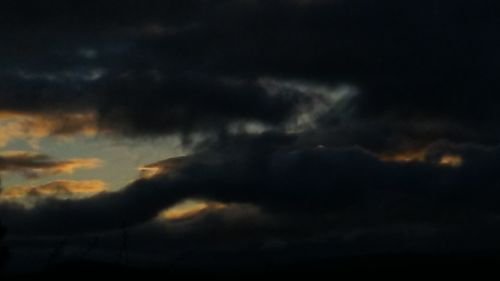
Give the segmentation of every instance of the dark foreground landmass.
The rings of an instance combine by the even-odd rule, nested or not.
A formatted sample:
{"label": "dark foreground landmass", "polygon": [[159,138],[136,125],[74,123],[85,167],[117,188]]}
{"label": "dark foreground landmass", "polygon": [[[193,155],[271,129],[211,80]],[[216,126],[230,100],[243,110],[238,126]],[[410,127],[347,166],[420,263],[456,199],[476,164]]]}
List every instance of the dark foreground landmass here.
{"label": "dark foreground landmass", "polygon": [[264,278],[281,279],[298,278],[302,280],[324,280],[340,278],[382,278],[394,280],[421,280],[425,278],[471,278],[496,277],[500,275],[500,256],[380,256],[376,257],[360,257],[356,258],[324,260],[297,264],[246,266],[224,270],[199,269],[186,267],[143,268],[127,267],[119,265],[87,262],[75,262],[56,265],[42,272],[17,275],[3,275],[1,280],[87,280],[107,278],[111,280],[204,280],[208,278],[216,280],[260,280]]}

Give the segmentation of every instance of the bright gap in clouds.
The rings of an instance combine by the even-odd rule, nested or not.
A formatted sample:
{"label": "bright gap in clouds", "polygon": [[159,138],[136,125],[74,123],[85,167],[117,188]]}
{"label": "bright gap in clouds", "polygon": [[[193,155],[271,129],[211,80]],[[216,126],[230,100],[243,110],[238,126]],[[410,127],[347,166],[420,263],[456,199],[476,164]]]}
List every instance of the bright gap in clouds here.
{"label": "bright gap in clouds", "polygon": [[[2,172],[2,187],[6,188],[18,186],[27,186],[31,187],[42,186],[59,181],[75,181],[84,183],[89,180],[97,180],[106,184],[104,190],[111,191],[119,190],[141,176],[136,168],[168,158],[183,155],[187,153],[186,149],[182,147],[178,138],[167,138],[140,140],[120,140],[98,136],[81,136],[68,139],[60,139],[51,137],[39,139],[36,152],[30,144],[22,141],[13,141],[3,147],[2,151],[13,151],[31,153],[41,153],[65,164],[72,164],[71,169],[60,173],[46,173],[42,176],[26,178],[22,173],[15,173],[6,171]],[[83,167],[75,166],[79,163],[73,163],[71,159],[90,159],[86,162],[82,163]],[[99,165],[90,165],[90,160],[99,162]]]}

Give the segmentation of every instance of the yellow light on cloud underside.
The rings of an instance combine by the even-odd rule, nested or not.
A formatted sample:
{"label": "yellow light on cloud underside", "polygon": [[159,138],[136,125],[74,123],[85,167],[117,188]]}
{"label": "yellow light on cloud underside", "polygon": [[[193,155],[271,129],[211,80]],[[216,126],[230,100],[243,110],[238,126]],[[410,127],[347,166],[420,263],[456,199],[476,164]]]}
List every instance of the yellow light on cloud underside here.
{"label": "yellow light on cloud underside", "polygon": [[139,167],[138,169],[140,173],[141,177],[146,178],[146,179],[154,177],[156,175],[161,172],[162,169],[159,167],[149,167],[141,166],[143,167]]}
{"label": "yellow light on cloud underside", "polygon": [[170,173],[172,171],[181,166],[185,159],[185,157],[174,157],[166,160],[161,161],[145,165],[141,165],[138,170],[142,178],[151,178],[158,175]]}
{"label": "yellow light on cloud underside", "polygon": [[383,154],[379,156],[379,159],[383,161],[396,162],[411,162],[424,161],[426,156],[426,151],[423,149],[420,149],[416,150],[411,150],[395,153],[387,154]]}
{"label": "yellow light on cloud underside", "polygon": [[434,163],[440,166],[459,167],[463,164],[463,160],[462,156],[454,154],[444,154],[436,160],[430,160],[428,156],[428,151],[425,149],[416,149],[396,153],[386,154],[382,154],[377,157],[382,161],[387,162],[400,162],[404,163],[415,162],[429,162]]}
{"label": "yellow light on cloud underside", "polygon": [[11,200],[22,199],[34,195],[71,198],[72,197],[87,197],[104,191],[107,185],[104,181],[98,180],[85,180],[81,181],[71,180],[58,180],[38,186],[20,185],[6,188],[0,193],[0,200]]}
{"label": "yellow light on cloud underside", "polygon": [[461,156],[457,155],[445,155],[443,156],[442,156],[439,162],[439,165],[443,166],[458,167],[462,165],[463,164],[463,160]]}
{"label": "yellow light on cloud underside", "polygon": [[227,205],[222,203],[217,202],[213,202],[193,200],[188,200],[180,203],[166,210],[161,212],[159,215],[160,218],[164,218],[169,220],[173,220],[185,218],[193,216],[203,211],[213,209],[222,209],[227,207]]}

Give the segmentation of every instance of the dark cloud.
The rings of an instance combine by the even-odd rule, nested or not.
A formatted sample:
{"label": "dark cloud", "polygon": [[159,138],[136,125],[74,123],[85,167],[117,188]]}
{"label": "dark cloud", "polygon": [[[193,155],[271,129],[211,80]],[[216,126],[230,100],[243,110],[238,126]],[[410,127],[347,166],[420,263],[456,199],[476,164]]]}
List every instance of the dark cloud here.
{"label": "dark cloud", "polygon": [[150,135],[172,133],[186,133],[214,130],[226,130],[227,126],[235,122],[256,122],[274,125],[283,123],[305,103],[307,104],[311,97],[301,96],[299,92],[288,91],[270,95],[263,86],[254,81],[226,81],[212,77],[190,77],[168,78],[161,82],[155,82],[148,79],[136,79],[131,77],[115,81],[110,88],[103,91],[106,96],[99,109],[100,122],[101,127],[133,134],[143,134]]}
{"label": "dark cloud", "polygon": [[[216,141],[188,157],[155,163],[154,167],[166,167],[152,177],[141,179],[116,192],[104,192],[85,199],[62,200],[55,198],[40,198],[32,208],[5,202],[0,203],[0,214],[10,231],[10,243],[21,267],[30,267],[21,261],[28,255],[33,259],[45,260],[55,246],[67,240],[62,260],[87,258],[109,262],[119,261],[124,233],[130,237],[130,248],[126,250],[133,264],[170,264],[200,267],[210,265],[216,268],[232,265],[307,261],[315,258],[406,252],[431,253],[454,253],[462,251],[491,251],[499,248],[496,236],[498,232],[498,175],[496,168],[500,159],[498,150],[475,145],[459,145],[439,143],[430,148],[425,162],[404,163],[378,160],[371,152],[358,148],[305,148],[292,136],[266,134],[258,136],[240,136]],[[186,199],[194,199],[218,203],[186,216],[170,219],[160,213]],[[460,155],[464,160],[460,166],[442,166],[437,160],[443,154]]]}
{"label": "dark cloud", "polygon": [[[0,110],[38,116],[72,116],[79,113],[91,114],[90,119],[72,119],[48,133],[66,135],[86,130],[130,136],[192,135],[210,133],[193,148],[194,153],[182,159],[162,161],[145,167],[159,170],[116,192],[101,193],[83,200],[42,199],[31,210],[13,203],[0,203],[0,215],[14,234],[100,233],[127,227],[151,227],[140,235],[163,235],[157,214],[186,199],[208,200],[231,205],[233,209],[211,209],[169,226],[190,238],[217,247],[221,245],[205,237],[220,230],[236,240],[245,241],[252,226],[270,248],[290,243],[292,232],[303,240],[337,238],[331,247],[342,248],[343,241],[353,250],[369,245],[380,250],[421,242],[431,249],[443,241],[451,241],[452,247],[481,247],[479,236],[496,248],[493,238],[476,233],[484,229],[498,234],[498,172],[500,132],[498,126],[500,39],[497,34],[499,4],[492,1],[371,1],[367,0],[309,1],[201,1],[93,1],[75,4],[64,1],[8,4],[0,13],[1,63]],[[250,206],[259,210],[258,217],[233,206]],[[343,85],[354,89],[351,94],[338,94]],[[232,212],[242,215],[236,221],[227,219]],[[55,164],[44,158],[41,165]]]}
{"label": "dark cloud", "polygon": [[[271,96],[257,82],[258,78],[310,81],[328,85],[346,83],[357,87],[361,93],[352,101],[354,114],[341,122],[334,116],[322,118],[322,129],[329,135],[352,130],[351,136],[341,136],[350,144],[365,144],[367,139],[374,139],[367,146],[390,147],[395,143],[414,142],[427,144],[438,139],[495,144],[498,140],[496,109],[498,85],[496,75],[497,48],[499,41],[494,31],[499,22],[493,11],[500,7],[492,2],[473,3],[469,1],[426,1],[414,4],[397,1],[340,1],[186,1],[181,4],[170,1],[87,3],[73,7],[59,1],[49,6],[36,3],[27,7],[13,4],[3,12],[10,16],[2,18],[17,28],[4,31],[6,38],[15,36],[14,40],[6,40],[4,75],[11,76],[3,84],[0,99],[5,109],[44,110],[51,108],[63,110],[97,109],[103,128],[134,134],[159,134],[207,130],[234,122],[256,121],[271,124],[278,124],[290,117],[300,103],[307,103],[307,99],[292,93]],[[17,17],[30,19],[15,25]],[[371,131],[371,125],[375,126],[380,133]],[[35,16],[29,11],[39,11]]]}
{"label": "dark cloud", "polygon": [[[91,89],[83,90],[73,84],[54,85],[49,81],[20,81],[21,77],[11,84],[12,80],[7,80],[3,87],[3,94],[0,98],[5,110],[12,110],[27,114],[53,114],[57,116],[71,116],[71,113],[92,114],[92,119],[82,125],[96,125],[98,131],[123,133],[130,136],[139,135],[189,134],[191,133],[224,130],[233,124],[254,122],[260,124],[275,126],[283,124],[295,114],[311,103],[311,97],[292,90],[270,93],[266,89],[258,80],[234,80],[221,77],[185,76],[174,76],[155,79],[154,72],[139,74],[135,72],[103,78],[103,81],[94,82]],[[70,129],[82,127],[81,120],[73,120],[76,122],[68,122],[66,131],[81,131]]]}
{"label": "dark cloud", "polygon": [[[283,145],[283,138],[278,136],[267,136],[248,139],[238,141],[236,147],[229,142],[220,147],[193,156],[173,173],[161,173],[154,177],[137,181],[118,192],[102,193],[88,199],[69,201],[50,199],[41,202],[32,209],[25,209],[21,206],[2,204],[1,213],[14,232],[48,233],[71,232],[90,232],[143,223],[155,218],[162,210],[183,200],[194,198],[226,203],[250,204],[261,208],[264,213],[294,217],[320,215],[339,226],[353,224],[361,226],[365,223],[387,225],[398,223],[435,223],[450,224],[480,219],[491,220],[498,211],[495,201],[497,177],[495,170],[499,158],[498,151],[471,146],[459,147],[450,146],[434,150],[458,153],[464,159],[463,165],[458,167],[441,166],[436,162],[410,163],[383,162],[368,152],[360,149],[295,148],[291,145]],[[62,222],[66,227],[60,228]]]}

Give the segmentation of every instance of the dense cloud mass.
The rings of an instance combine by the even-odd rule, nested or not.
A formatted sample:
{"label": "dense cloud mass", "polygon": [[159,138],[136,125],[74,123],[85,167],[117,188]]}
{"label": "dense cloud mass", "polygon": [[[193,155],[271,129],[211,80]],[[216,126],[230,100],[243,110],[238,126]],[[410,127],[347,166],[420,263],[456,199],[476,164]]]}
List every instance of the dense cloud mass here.
{"label": "dense cloud mass", "polygon": [[275,124],[289,117],[300,103],[307,103],[308,98],[289,91],[271,96],[257,81],[261,78],[308,81],[329,85],[345,83],[358,87],[361,92],[353,103],[355,113],[342,121],[335,116],[325,117],[322,123],[328,130],[353,126],[355,135],[348,144],[359,142],[365,122],[389,132],[389,137],[408,142],[428,142],[436,138],[447,138],[459,141],[479,140],[483,143],[492,144],[498,139],[496,105],[498,84],[496,80],[497,40],[495,33],[497,18],[494,12],[498,5],[489,1],[478,3],[467,1],[427,1],[416,3],[405,3],[398,1],[341,1],[188,1],[180,5],[158,0],[145,4],[135,1],[98,3],[94,2],[69,6],[61,1],[48,5],[36,3],[28,7],[11,4],[3,13],[2,21],[8,22],[11,27],[2,31],[6,44],[1,47],[4,59],[1,100],[3,107],[14,110],[36,111],[53,110],[64,111],[97,110],[101,128],[130,133],[149,134],[184,132],[221,127],[235,121],[256,121]]}
{"label": "dense cloud mass", "polygon": [[[167,172],[136,181],[121,191],[105,193],[86,199],[75,201],[48,199],[32,209],[24,209],[15,205],[2,207],[2,214],[12,226],[13,231],[59,233],[91,232],[139,224],[153,219],[163,210],[186,199],[200,199],[224,203],[237,203],[257,206],[270,214],[293,216],[321,216],[325,219],[336,221],[335,226],[368,220],[370,224],[415,223],[458,223],[478,219],[495,220],[497,188],[496,172],[495,167],[500,158],[497,150],[471,146],[441,148],[437,153],[441,153],[445,150],[461,154],[465,161],[461,167],[441,166],[440,162],[418,163],[408,163],[386,162],[361,149],[333,149],[323,148],[295,149],[289,139],[274,135],[240,140],[236,148],[227,142],[221,150],[214,149],[184,160],[178,169],[170,167]],[[58,227],[63,220],[65,228]]]}
{"label": "dense cloud mass", "polygon": [[[338,248],[337,254],[423,249],[433,252],[439,241],[449,240],[452,251],[500,249],[487,232],[498,233],[500,181],[496,168],[500,164],[499,93],[498,65],[500,61],[499,4],[493,1],[298,0],[109,1],[8,3],[0,12],[0,82],[0,140],[3,145],[14,139],[90,135],[141,140],[153,137],[181,136],[191,151],[189,155],[140,166],[140,177],[118,191],[103,191],[101,182],[80,186],[97,192],[83,198],[42,197],[31,208],[14,202],[0,202],[0,215],[17,242],[26,237],[60,237],[72,235],[114,235],[122,229],[131,229],[145,252],[154,248],[145,241],[161,241],[181,252],[192,244],[209,251],[218,251],[226,240],[230,249],[258,240],[263,249],[284,249],[293,243],[298,256],[310,245],[327,244],[322,249]],[[0,156],[0,171],[22,172],[28,177],[60,173],[96,164],[84,159],[57,161],[42,155]],[[188,211],[177,206],[187,200],[198,200]],[[5,125],[5,117],[20,119],[21,125]],[[174,220],[164,213],[177,207]],[[26,194],[41,187],[25,187]],[[222,238],[206,238],[217,232]]]}

